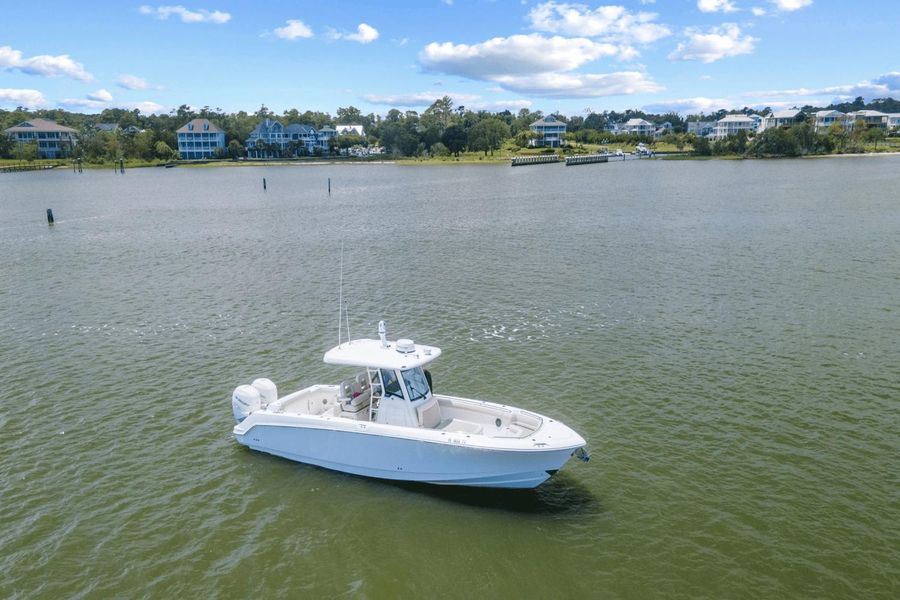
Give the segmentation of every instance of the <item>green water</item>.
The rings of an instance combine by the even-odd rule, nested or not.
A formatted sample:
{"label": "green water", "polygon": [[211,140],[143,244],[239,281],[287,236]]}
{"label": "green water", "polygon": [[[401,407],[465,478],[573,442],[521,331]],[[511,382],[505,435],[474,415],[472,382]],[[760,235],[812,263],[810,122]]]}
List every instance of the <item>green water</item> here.
{"label": "green water", "polygon": [[[900,587],[900,157],[784,161],[632,162],[585,166],[479,167],[325,166],[72,173],[68,171],[0,175],[0,598],[298,598],[302,597],[695,598],[897,598]],[[538,490],[511,493],[420,487],[351,477],[255,453],[233,442],[230,394],[235,386],[266,375],[285,393],[310,384],[335,382],[345,374],[323,364],[322,355],[337,339],[338,264],[341,240],[345,245],[344,289],[354,337],[375,337],[377,320],[385,319],[390,334],[440,346],[445,353],[433,368],[437,391],[513,404],[559,418],[589,440],[592,462],[573,461]],[[54,208],[56,226],[44,222],[47,207]]]}

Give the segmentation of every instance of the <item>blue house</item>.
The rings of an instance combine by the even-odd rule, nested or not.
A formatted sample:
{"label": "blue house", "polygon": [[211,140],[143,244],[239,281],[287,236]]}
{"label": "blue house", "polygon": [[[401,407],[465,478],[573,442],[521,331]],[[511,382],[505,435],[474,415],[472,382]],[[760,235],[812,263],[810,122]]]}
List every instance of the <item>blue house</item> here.
{"label": "blue house", "polygon": [[277,153],[279,156],[285,150],[288,141],[285,134],[285,128],[279,121],[266,118],[260,122],[250,134],[245,143],[247,150],[248,156],[256,158],[271,158]]}
{"label": "blue house", "polygon": [[531,146],[544,146],[554,148],[560,147],[563,135],[566,131],[566,123],[559,121],[551,115],[534,122],[530,126],[530,130],[542,136],[538,139],[531,140]]}
{"label": "blue house", "polygon": [[198,159],[214,157],[217,149],[221,148],[224,153],[225,146],[225,132],[207,119],[193,119],[176,131],[178,151],[183,160]]}
{"label": "blue house", "polygon": [[329,152],[329,140],[336,135],[335,129],[327,126],[317,130],[311,126],[303,124],[291,124],[284,127],[278,120],[266,119],[259,123],[245,142],[249,158],[266,158],[296,156],[304,149],[306,153],[312,154],[318,149],[323,152]]}

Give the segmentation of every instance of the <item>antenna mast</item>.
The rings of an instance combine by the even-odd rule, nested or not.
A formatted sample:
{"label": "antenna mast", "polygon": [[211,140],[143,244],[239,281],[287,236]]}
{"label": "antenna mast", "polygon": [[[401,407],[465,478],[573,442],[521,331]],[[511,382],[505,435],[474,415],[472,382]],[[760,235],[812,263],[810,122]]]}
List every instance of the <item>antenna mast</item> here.
{"label": "antenna mast", "polygon": [[342,314],[343,306],[342,292],[343,282],[343,257],[344,243],[342,239],[341,245],[340,262],[339,305],[338,332],[338,346],[340,345],[341,341]]}

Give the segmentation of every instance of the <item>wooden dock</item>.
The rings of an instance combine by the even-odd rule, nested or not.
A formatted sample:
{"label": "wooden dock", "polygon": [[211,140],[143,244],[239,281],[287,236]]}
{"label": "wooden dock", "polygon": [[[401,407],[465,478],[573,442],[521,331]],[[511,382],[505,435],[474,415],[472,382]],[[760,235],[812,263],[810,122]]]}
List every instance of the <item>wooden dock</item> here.
{"label": "wooden dock", "polygon": [[597,163],[607,163],[610,156],[609,154],[593,154],[589,155],[579,155],[566,157],[565,162],[565,166],[572,166]]}
{"label": "wooden dock", "polygon": [[53,162],[53,163],[34,161],[11,164],[0,165],[0,173],[5,173],[25,171],[44,170],[53,169],[59,166],[62,163]]}
{"label": "wooden dock", "polygon": [[511,159],[511,166],[524,166],[538,164],[558,163],[560,160],[559,156],[555,154],[546,154],[544,155],[520,156],[516,156]]}

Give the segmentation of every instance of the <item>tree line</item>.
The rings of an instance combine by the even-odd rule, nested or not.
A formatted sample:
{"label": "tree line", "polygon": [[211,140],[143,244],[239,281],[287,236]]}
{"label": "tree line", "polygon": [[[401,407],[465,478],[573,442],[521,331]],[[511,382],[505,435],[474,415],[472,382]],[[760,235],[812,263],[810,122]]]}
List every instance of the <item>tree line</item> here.
{"label": "tree line", "polygon": [[[365,114],[356,107],[339,107],[334,115],[326,112],[292,109],[276,114],[263,104],[256,112],[227,113],[220,108],[193,108],[183,105],[165,114],[143,114],[137,110],[109,108],[98,114],[83,114],[60,109],[0,110],[0,130],[34,118],[45,118],[78,131],[78,143],[73,152],[85,161],[98,163],[121,158],[151,161],[177,159],[176,130],[192,119],[205,117],[225,131],[226,148],[220,151],[221,157],[237,158],[246,154],[245,142],[259,122],[265,119],[275,119],[283,124],[302,123],[318,129],[343,124],[363,125],[366,136],[342,135],[332,142],[331,152],[357,145],[381,146],[387,154],[401,157],[458,155],[465,151],[492,154],[508,142],[520,148],[528,147],[537,135],[529,129],[531,123],[545,117],[544,113],[524,108],[515,113],[508,110],[495,112],[468,109],[463,105],[455,105],[450,97],[444,95],[423,111],[391,109],[385,115]],[[834,131],[824,135],[811,134],[803,128],[765,132],[752,139],[746,136],[711,142],[686,133],[687,120],[718,120],[726,111],[682,117],[675,113],[652,114],[637,110],[595,112],[587,110],[585,116],[551,115],[568,126],[564,139],[571,144],[586,144],[654,142],[651,136],[616,135],[607,130],[614,123],[640,117],[658,126],[668,122],[671,128],[663,139],[681,149],[691,145],[698,154],[748,153],[762,155],[851,150],[859,144],[862,133]],[[826,107],[844,112],[866,108],[888,112],[900,111],[900,103],[891,98],[876,100],[868,104],[858,97],[854,102]],[[5,136],[0,135],[0,157],[21,158],[23,154],[38,150],[19,147]],[[96,126],[102,123],[117,124],[117,131],[105,131]],[[741,112],[748,114],[758,112],[745,107]],[[803,107],[807,115],[818,108]]]}

